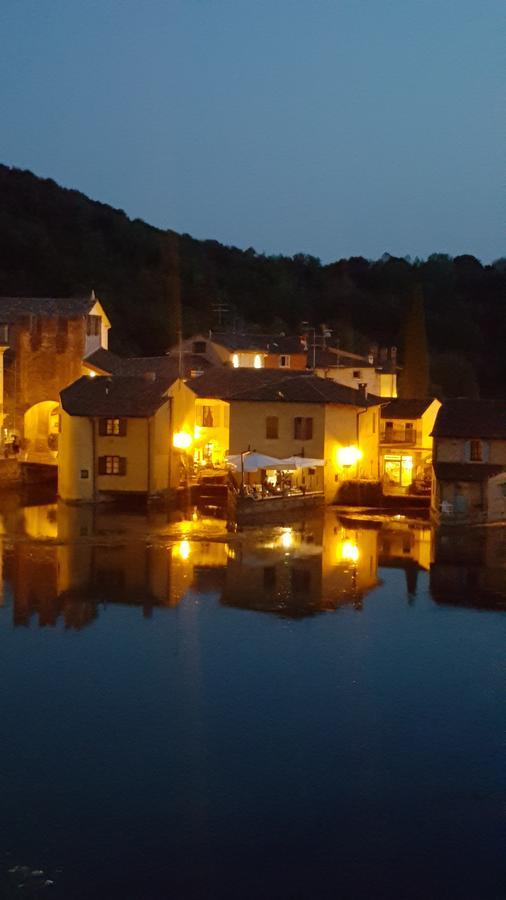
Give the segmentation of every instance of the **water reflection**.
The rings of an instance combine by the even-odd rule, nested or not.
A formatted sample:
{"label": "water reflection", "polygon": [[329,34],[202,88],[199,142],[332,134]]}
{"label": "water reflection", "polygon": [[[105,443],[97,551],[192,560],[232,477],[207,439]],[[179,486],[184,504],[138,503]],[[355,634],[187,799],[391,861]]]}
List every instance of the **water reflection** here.
{"label": "water reflection", "polygon": [[416,596],[419,573],[430,571],[430,588],[436,603],[500,606],[506,593],[506,532],[505,528],[475,529],[466,533],[440,532],[435,536],[427,521],[411,521],[400,515],[388,519],[344,518],[329,510],[315,518],[283,527],[248,528],[237,534],[227,532],[225,522],[198,519],[194,514],[173,522],[163,513],[151,515],[52,504],[25,508],[14,504],[4,509],[0,521],[3,549],[0,557],[4,587],[0,597],[12,597],[12,620],[17,626],[37,622],[41,626],[62,625],[77,630],[93,622],[104,607],[110,604],[137,606],[147,618],[156,608],[174,608],[190,593],[207,595],[223,606],[266,612],[294,618],[334,611],[345,604],[361,611],[365,598],[382,580],[382,570],[394,568],[404,571],[406,599],[411,604]]}
{"label": "water reflection", "polygon": [[506,605],[506,526],[491,526],[490,527],[461,530],[441,528],[435,535],[434,561],[431,567],[430,588],[433,599],[439,604],[495,609],[503,609]]}

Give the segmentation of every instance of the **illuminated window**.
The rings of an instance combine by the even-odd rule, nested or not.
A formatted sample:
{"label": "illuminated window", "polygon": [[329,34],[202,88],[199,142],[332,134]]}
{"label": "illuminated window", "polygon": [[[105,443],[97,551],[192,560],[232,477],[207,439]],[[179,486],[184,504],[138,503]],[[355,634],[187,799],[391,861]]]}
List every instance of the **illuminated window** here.
{"label": "illuminated window", "polygon": [[109,475],[122,476],[126,475],[126,467],[127,461],[125,457],[115,456],[101,456],[98,460],[98,475]]}
{"label": "illuminated window", "polygon": [[99,434],[102,436],[125,436],[127,431],[127,420],[119,418],[103,418],[99,420]]}
{"label": "illuminated window", "polygon": [[234,353],[232,357],[232,364],[234,368],[238,368],[239,366],[239,357],[237,353]]}
{"label": "illuminated window", "polygon": [[254,368],[262,368],[263,366],[262,358],[260,354],[255,354],[254,359]]}
{"label": "illuminated window", "polygon": [[294,439],[301,440],[310,440],[313,436],[313,417],[294,417]]}
{"label": "illuminated window", "polygon": [[288,355],[280,355],[279,360],[279,366],[282,367],[290,367],[290,356]]}
{"label": "illuminated window", "polygon": [[278,439],[279,435],[279,420],[277,416],[267,416],[266,419],[266,439]]}

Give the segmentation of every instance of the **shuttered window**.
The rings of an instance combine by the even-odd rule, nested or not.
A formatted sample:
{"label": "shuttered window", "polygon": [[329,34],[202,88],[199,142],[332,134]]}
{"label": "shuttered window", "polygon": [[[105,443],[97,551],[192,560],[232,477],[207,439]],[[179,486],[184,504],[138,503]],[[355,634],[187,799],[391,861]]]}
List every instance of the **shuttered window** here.
{"label": "shuttered window", "polygon": [[125,457],[115,456],[102,456],[98,458],[98,475],[106,475],[125,476],[127,468],[127,461]]}
{"label": "shuttered window", "polygon": [[266,439],[278,439],[279,435],[279,420],[277,416],[267,416],[266,419]]}
{"label": "shuttered window", "polygon": [[125,436],[127,432],[127,420],[120,418],[101,418],[99,421],[99,435],[104,436]]}
{"label": "shuttered window", "polygon": [[294,417],[294,439],[301,440],[310,440],[313,436],[313,417]]}

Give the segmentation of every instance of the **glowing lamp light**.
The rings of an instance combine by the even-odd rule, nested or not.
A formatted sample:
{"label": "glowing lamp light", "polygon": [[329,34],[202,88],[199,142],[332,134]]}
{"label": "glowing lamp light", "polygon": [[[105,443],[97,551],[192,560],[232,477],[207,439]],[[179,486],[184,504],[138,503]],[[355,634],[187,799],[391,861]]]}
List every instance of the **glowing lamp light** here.
{"label": "glowing lamp light", "polygon": [[337,450],[337,461],[339,466],[345,467],[355,465],[362,457],[362,451],[357,447],[352,445],[347,447],[339,447]]}
{"label": "glowing lamp light", "polygon": [[175,448],[183,450],[188,449],[192,443],[192,439],[191,435],[186,432],[178,432],[173,435],[173,444]]}
{"label": "glowing lamp light", "polygon": [[341,557],[343,561],[352,562],[356,563],[359,558],[359,551],[358,546],[351,541],[348,540],[343,542],[341,546]]}
{"label": "glowing lamp light", "polygon": [[290,549],[293,543],[293,536],[292,529],[286,529],[282,534],[280,538],[280,542],[282,547],[286,550]]}
{"label": "glowing lamp light", "polygon": [[234,368],[238,368],[239,366],[239,357],[237,353],[234,353],[232,357],[232,364]]}
{"label": "glowing lamp light", "polygon": [[261,354],[255,354],[254,359],[254,368],[262,368],[262,359],[260,355]]}
{"label": "glowing lamp light", "polygon": [[189,558],[191,550],[189,540],[182,540],[178,546],[178,553],[181,559],[185,561]]}
{"label": "glowing lamp light", "polygon": [[96,372],[92,370],[90,370],[89,373],[88,372],[90,378],[95,378],[96,376]]}
{"label": "glowing lamp light", "polygon": [[201,436],[201,432],[202,430],[201,426],[196,425],[194,428],[194,438],[195,440],[199,440]]}

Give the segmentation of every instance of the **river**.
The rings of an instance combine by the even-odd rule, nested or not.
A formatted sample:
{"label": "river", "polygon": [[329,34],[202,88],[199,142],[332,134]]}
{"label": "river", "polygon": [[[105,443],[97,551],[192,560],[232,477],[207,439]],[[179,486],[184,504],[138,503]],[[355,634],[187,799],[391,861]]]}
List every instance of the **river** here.
{"label": "river", "polygon": [[334,510],[288,525],[230,531],[223,520],[188,515],[71,508],[60,504],[28,505],[4,496],[1,502],[0,714],[0,896],[138,900],[202,898],[305,898],[456,898],[503,898],[504,773],[504,666],[506,587],[506,529],[499,527],[437,533],[423,519],[342,517]]}

